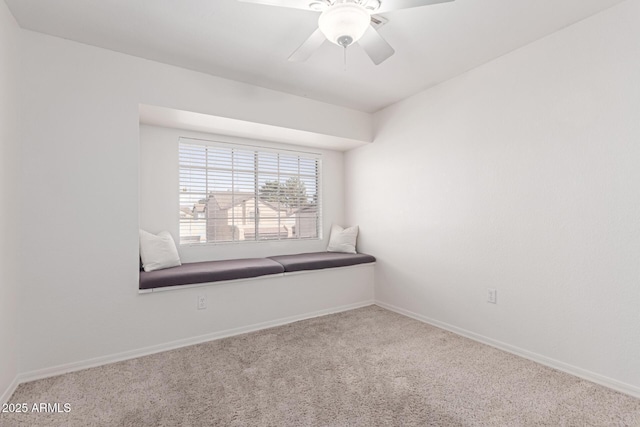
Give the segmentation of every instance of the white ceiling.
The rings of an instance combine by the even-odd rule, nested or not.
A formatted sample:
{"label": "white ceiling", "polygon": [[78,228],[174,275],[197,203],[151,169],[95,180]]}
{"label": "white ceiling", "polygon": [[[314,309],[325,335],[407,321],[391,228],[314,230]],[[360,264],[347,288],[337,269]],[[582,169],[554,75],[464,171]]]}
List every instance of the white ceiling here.
{"label": "white ceiling", "polygon": [[373,112],[413,94],[466,71],[618,3],[623,0],[465,0],[386,13],[389,22],[379,32],[396,49],[396,54],[376,67],[358,46],[349,47],[346,72],[343,65],[343,54],[340,47],[327,43],[305,63],[289,63],[286,58],[316,29],[318,13],[301,10],[245,3],[230,0],[5,0],[20,25],[24,28],[141,57],[367,112]]}

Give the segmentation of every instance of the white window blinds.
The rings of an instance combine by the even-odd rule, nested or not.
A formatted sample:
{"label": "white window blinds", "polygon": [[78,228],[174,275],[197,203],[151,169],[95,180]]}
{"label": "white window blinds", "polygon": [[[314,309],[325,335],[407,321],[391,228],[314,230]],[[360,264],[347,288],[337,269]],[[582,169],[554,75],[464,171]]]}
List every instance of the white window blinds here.
{"label": "white window blinds", "polygon": [[237,242],[266,240],[315,239],[320,237],[321,217],[320,177],[321,160],[319,155],[292,151],[273,151],[257,147],[211,142],[181,138],[179,144],[180,226],[180,244],[197,243]]}

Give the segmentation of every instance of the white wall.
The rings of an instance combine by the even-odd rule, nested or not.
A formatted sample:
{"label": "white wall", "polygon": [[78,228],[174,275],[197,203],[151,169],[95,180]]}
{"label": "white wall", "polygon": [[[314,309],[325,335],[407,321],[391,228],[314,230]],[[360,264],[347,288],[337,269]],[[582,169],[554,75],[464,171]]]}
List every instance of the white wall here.
{"label": "white wall", "polygon": [[180,258],[185,262],[225,259],[263,257],[284,254],[324,251],[328,245],[329,231],[332,223],[342,224],[344,217],[344,193],[343,152],[272,143],[220,135],[214,135],[147,125],[140,125],[140,227],[151,232],[158,232],[164,230],[171,232],[175,241],[179,243],[179,220],[177,208],[179,203],[178,140],[181,136],[216,141],[255,145],[317,153],[321,154],[322,170],[322,205],[323,239],[294,241],[278,241],[224,244],[218,245],[179,245]]}
{"label": "white wall", "polygon": [[[640,102],[640,0],[630,0],[597,15],[379,112],[374,143],[345,154],[347,222],[361,224],[361,250],[376,255],[376,300],[425,318],[500,342],[579,371],[600,375],[640,395]],[[498,288],[498,305],[487,304],[487,288]]]}
{"label": "white wall", "polygon": [[327,301],[309,295],[308,303],[295,305],[279,288],[263,288],[254,293],[260,282],[252,286],[211,286],[206,289],[211,308],[196,313],[196,297],[204,288],[138,295],[139,104],[155,105],[351,138],[368,139],[371,132],[371,117],[367,114],[177,68],[27,31],[22,31],[23,52],[22,69],[24,88],[22,92],[23,142],[23,199],[20,211],[26,226],[21,240],[24,253],[21,335],[30,337],[23,345],[20,370],[25,373],[217,332],[222,330],[328,308]]}
{"label": "white wall", "polygon": [[18,374],[18,309],[17,304],[20,279],[19,272],[19,204],[20,160],[19,155],[20,145],[18,120],[19,54],[19,28],[4,2],[0,0],[0,237],[0,300],[0,403],[10,396],[2,394],[11,392],[9,388]]}

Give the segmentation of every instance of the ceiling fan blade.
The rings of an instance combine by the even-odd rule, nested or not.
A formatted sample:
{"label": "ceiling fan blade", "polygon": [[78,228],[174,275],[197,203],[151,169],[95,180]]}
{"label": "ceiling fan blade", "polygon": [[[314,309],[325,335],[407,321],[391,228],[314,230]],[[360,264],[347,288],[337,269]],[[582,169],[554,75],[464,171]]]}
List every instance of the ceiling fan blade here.
{"label": "ceiling fan blade", "polygon": [[396,52],[371,25],[368,28],[362,37],[358,42],[362,47],[374,63],[376,65],[380,64],[394,54]]}
{"label": "ceiling fan blade", "polygon": [[455,0],[381,0],[381,4],[379,8],[375,10],[375,13],[383,13],[396,10],[411,8],[430,5],[449,2]]}
{"label": "ceiling fan blade", "polygon": [[312,10],[309,6],[310,2],[302,0],[237,0],[242,2],[274,6],[293,8],[307,10]]}
{"label": "ceiling fan blade", "polygon": [[292,53],[288,60],[292,62],[304,62],[327,40],[325,36],[318,27],[305,42]]}

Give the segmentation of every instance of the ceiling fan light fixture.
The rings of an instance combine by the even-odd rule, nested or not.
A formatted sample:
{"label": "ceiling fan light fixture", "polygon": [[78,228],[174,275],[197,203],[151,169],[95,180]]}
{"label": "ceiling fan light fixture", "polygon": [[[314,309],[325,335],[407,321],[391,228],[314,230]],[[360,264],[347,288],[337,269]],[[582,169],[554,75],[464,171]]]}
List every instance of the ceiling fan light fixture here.
{"label": "ceiling fan light fixture", "polygon": [[363,35],[370,24],[371,18],[366,9],[358,4],[354,3],[336,3],[325,10],[321,13],[318,23],[320,29],[328,40],[338,45],[345,47],[359,40]]}

